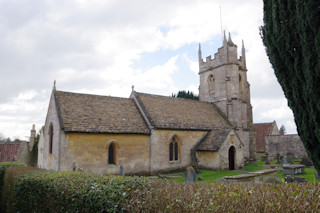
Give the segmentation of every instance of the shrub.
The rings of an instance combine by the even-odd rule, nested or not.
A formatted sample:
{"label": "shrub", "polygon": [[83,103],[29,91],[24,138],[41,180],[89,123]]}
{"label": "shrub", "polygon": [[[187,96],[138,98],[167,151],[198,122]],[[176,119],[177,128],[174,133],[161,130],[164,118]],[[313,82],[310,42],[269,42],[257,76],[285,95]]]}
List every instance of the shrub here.
{"label": "shrub", "polygon": [[144,187],[150,181],[146,178],[124,177],[113,176],[109,177],[80,172],[66,172],[40,171],[39,172],[29,173],[24,176],[20,177],[16,184],[16,201],[18,209],[17,210],[21,212],[104,212],[112,212],[124,210],[120,204],[124,203],[130,193],[138,188]]}
{"label": "shrub", "polygon": [[5,169],[9,167],[18,166],[25,166],[25,164],[18,162],[1,162],[0,165],[0,196],[2,193],[3,182],[5,171]]}
{"label": "shrub", "polygon": [[3,195],[2,191],[4,182],[4,177],[6,168],[11,167],[21,166],[25,166],[25,164],[18,162],[1,162],[0,165],[0,213],[3,212],[1,207],[2,199],[2,193]]}
{"label": "shrub", "polygon": [[151,186],[134,190],[126,201],[125,208],[130,212],[163,212],[167,211],[178,212],[313,212],[320,210],[320,185],[311,183],[303,184],[253,184],[219,183],[197,183],[191,184],[163,181],[154,181]]}
{"label": "shrub", "polygon": [[14,189],[15,189],[15,184],[19,176],[27,172],[35,170],[38,170],[38,168],[30,167],[19,166],[17,167],[12,167],[6,168],[4,177],[3,181],[2,196],[0,208],[2,212],[14,213],[17,212],[15,206],[15,201],[16,201]]}

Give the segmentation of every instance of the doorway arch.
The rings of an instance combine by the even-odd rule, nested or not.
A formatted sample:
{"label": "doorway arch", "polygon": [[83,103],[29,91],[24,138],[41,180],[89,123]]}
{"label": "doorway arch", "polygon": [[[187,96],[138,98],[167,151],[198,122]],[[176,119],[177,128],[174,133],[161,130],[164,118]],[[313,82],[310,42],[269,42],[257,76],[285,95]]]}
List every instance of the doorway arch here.
{"label": "doorway arch", "polygon": [[235,168],[235,159],[236,151],[234,146],[231,146],[229,149],[228,155],[229,157],[229,170],[234,170]]}

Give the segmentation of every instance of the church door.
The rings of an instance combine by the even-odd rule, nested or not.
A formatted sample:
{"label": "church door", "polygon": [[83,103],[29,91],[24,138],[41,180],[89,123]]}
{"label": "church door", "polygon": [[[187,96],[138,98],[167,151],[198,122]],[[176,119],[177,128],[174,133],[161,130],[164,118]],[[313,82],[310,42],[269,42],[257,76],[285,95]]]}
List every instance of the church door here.
{"label": "church door", "polygon": [[229,149],[229,170],[234,170],[235,168],[235,153],[236,155],[235,151],[235,147],[233,146],[232,145]]}

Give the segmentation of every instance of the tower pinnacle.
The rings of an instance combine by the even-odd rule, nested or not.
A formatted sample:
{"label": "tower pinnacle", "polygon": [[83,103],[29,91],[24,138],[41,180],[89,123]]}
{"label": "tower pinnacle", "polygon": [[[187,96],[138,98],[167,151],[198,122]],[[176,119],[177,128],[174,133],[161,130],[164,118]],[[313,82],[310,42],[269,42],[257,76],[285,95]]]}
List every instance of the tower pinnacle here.
{"label": "tower pinnacle", "polygon": [[234,45],[233,40],[232,42],[230,31],[229,33],[228,44],[230,45]]}
{"label": "tower pinnacle", "polygon": [[227,41],[225,32],[224,30],[224,35],[223,46],[227,45]]}
{"label": "tower pinnacle", "polygon": [[244,42],[242,39],[242,56],[244,63],[245,68],[246,67],[246,63],[245,50]]}
{"label": "tower pinnacle", "polygon": [[199,43],[198,57],[199,61],[199,63],[202,59],[202,53],[201,48],[201,44]]}

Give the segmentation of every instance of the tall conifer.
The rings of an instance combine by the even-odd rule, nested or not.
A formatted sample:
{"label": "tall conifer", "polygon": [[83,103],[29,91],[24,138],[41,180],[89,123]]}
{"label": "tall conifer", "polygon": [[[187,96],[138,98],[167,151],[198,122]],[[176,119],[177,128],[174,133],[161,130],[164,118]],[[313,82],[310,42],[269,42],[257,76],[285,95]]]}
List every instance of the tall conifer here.
{"label": "tall conifer", "polygon": [[317,170],[320,171],[320,0],[264,0],[264,26],[261,27],[261,34],[270,61],[273,66],[275,73],[288,101],[288,105],[293,111],[298,132],[311,159]]}

